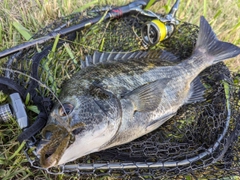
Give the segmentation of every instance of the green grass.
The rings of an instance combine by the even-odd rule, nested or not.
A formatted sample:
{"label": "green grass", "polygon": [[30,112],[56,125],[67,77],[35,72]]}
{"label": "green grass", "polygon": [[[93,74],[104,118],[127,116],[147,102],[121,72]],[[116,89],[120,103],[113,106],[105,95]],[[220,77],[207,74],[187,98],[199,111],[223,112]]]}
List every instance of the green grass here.
{"label": "green grass", "polygon": [[[20,1],[14,0],[2,0],[0,3],[0,51],[11,47],[26,41],[40,29],[46,26],[58,17],[64,16],[73,12],[78,12],[87,7],[92,5],[91,0],[51,0],[33,0],[29,1],[25,0]],[[204,15],[211,25],[219,38],[237,45],[240,46],[240,18],[239,14],[240,6],[240,0],[226,0],[206,1],[187,0],[181,1],[180,8],[176,16],[181,20],[199,25],[199,15]],[[21,133],[15,121],[11,120],[9,123],[0,123],[0,179],[68,179],[61,175],[56,176],[50,175],[43,171],[34,169],[30,167],[22,151],[23,146],[16,141],[17,136]],[[164,12],[168,11],[174,2],[171,0],[163,0],[155,4],[151,9],[156,12]],[[240,71],[240,57],[238,57],[225,62],[232,71]],[[66,54],[69,58],[73,58],[74,56],[72,51],[67,44],[64,46]],[[113,2],[121,5],[130,1],[124,1],[118,0]],[[5,97],[0,93],[0,102],[5,102]],[[6,57],[5,59],[0,59],[0,65],[6,61]],[[71,177],[71,179],[75,179],[78,177]],[[112,2],[107,0],[104,2]],[[53,51],[55,51],[55,47],[53,47]],[[55,42],[59,41],[57,38]]]}

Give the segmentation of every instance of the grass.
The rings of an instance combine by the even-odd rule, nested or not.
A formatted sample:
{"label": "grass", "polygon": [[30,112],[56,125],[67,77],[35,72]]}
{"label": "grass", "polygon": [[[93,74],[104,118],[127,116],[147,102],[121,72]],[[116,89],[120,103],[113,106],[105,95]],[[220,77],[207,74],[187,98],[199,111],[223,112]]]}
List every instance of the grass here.
{"label": "grass", "polygon": [[[46,26],[58,17],[64,16],[73,12],[78,12],[89,6],[93,6],[91,2],[96,2],[98,1],[82,0],[64,0],[60,1],[56,0],[24,0],[20,1],[14,0],[2,0],[0,3],[0,51],[11,47],[26,41],[40,29]],[[200,15],[204,15],[211,24],[219,39],[227,41],[240,46],[240,18],[239,14],[240,6],[240,0],[230,0],[202,1],[186,0],[181,2],[177,17],[181,20],[196,24],[198,25]],[[19,144],[16,140],[17,136],[21,133],[15,121],[11,120],[9,123],[0,123],[0,179],[69,179],[66,177],[61,175],[57,176],[50,175],[43,171],[31,168],[22,152],[23,144]],[[168,11],[174,2],[171,0],[163,0],[156,4],[151,9],[156,12],[164,12]],[[237,57],[226,62],[231,71],[235,72],[240,70],[240,57]],[[71,57],[73,57],[72,51],[66,43],[65,47],[67,54]],[[121,5],[126,4],[130,0],[124,1],[117,0],[113,2]],[[0,102],[6,102],[4,95],[0,94]],[[6,59],[0,59],[0,65],[6,61]],[[77,179],[74,175],[71,179]],[[112,2],[107,0],[104,2]],[[55,51],[55,47],[53,47],[53,51]],[[54,41],[57,42],[58,38]]]}

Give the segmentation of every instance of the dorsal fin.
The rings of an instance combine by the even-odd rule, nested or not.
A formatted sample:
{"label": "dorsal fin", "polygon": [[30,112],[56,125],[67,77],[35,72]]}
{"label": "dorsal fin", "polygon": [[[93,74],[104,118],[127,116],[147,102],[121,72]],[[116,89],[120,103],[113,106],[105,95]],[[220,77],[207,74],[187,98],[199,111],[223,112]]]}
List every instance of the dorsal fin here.
{"label": "dorsal fin", "polygon": [[86,62],[82,60],[80,60],[81,64],[81,69],[82,69],[86,67]]}
{"label": "dorsal fin", "polygon": [[99,63],[100,59],[101,53],[97,51],[95,51],[93,55],[93,63],[95,64]]}
{"label": "dorsal fin", "polygon": [[89,55],[85,57],[86,66],[90,66],[93,65],[93,61],[92,56]]}
{"label": "dorsal fin", "polygon": [[177,63],[181,60],[173,54],[167,51],[162,51],[162,52],[159,58],[165,61],[166,61],[174,63]]}
{"label": "dorsal fin", "polygon": [[110,61],[122,61],[134,59],[142,59],[147,58],[158,59],[163,61],[167,61],[173,63],[179,62],[179,58],[178,58],[171,53],[164,50],[152,50],[150,51],[145,51],[125,52],[116,52],[112,51],[110,52],[106,52],[100,53],[102,52],[96,51],[94,52],[93,56],[88,55],[88,56],[85,57],[85,61],[81,61],[81,68],[84,68],[90,66],[95,65],[99,63],[102,63]]}

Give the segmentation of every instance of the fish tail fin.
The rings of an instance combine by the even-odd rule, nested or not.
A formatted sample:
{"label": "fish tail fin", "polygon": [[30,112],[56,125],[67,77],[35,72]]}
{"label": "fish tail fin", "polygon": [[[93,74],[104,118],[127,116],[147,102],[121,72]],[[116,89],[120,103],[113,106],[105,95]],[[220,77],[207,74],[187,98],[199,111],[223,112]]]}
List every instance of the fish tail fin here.
{"label": "fish tail fin", "polygon": [[203,16],[201,16],[200,23],[200,28],[196,45],[195,49],[195,53],[208,53],[206,54],[210,57],[208,59],[213,61],[208,63],[214,64],[226,59],[234,57],[240,54],[240,48],[230,43],[225,42],[218,40],[216,36],[211,27],[207,21]]}

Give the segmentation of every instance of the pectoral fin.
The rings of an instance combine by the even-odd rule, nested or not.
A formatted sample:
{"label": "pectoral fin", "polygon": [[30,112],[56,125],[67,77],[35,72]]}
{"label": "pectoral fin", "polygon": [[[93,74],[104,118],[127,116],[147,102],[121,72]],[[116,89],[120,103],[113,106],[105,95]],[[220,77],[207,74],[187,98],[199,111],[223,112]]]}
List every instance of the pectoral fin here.
{"label": "pectoral fin", "polygon": [[162,91],[163,93],[163,91],[170,79],[169,78],[165,78],[165,79],[158,80],[144,85],[140,87],[139,87],[132,91],[126,94],[123,98],[125,98],[130,99],[134,106],[135,111],[152,111],[156,109],[161,101]]}

